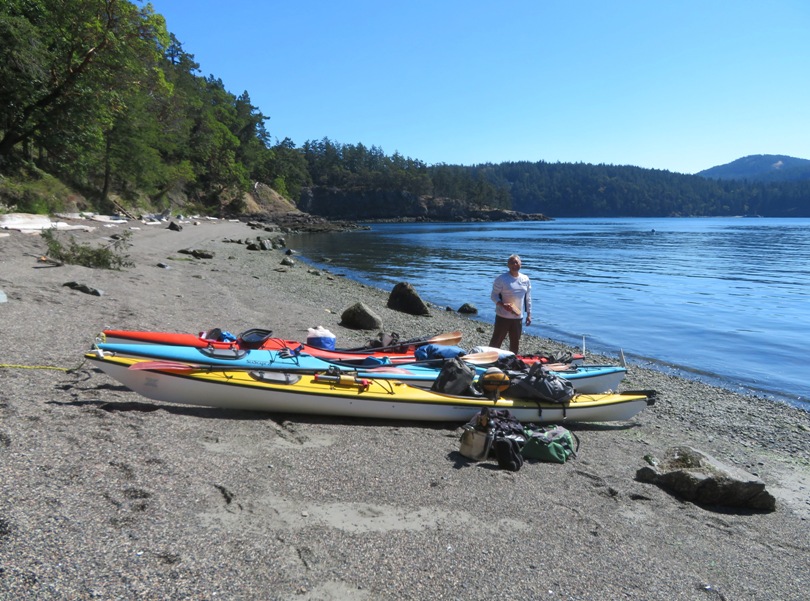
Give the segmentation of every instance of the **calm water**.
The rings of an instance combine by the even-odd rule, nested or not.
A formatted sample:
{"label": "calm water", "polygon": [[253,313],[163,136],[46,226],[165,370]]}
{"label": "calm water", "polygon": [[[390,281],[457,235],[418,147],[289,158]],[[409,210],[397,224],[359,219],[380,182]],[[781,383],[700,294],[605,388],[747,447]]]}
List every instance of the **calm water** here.
{"label": "calm water", "polygon": [[313,263],[388,291],[400,281],[410,282],[425,300],[455,309],[467,301],[479,307],[478,319],[491,323],[495,314],[489,296],[492,279],[505,268],[507,255],[518,252],[523,260],[523,271],[533,279],[533,324],[525,331],[581,347],[584,336],[585,349],[618,357],[621,349],[629,362],[649,364],[684,375],[702,378],[735,390],[765,395],[810,409],[810,370],[808,363],[810,336],[810,219],[721,218],[617,219],[560,219],[549,222],[482,224],[375,224],[370,231],[290,237],[288,244]]}

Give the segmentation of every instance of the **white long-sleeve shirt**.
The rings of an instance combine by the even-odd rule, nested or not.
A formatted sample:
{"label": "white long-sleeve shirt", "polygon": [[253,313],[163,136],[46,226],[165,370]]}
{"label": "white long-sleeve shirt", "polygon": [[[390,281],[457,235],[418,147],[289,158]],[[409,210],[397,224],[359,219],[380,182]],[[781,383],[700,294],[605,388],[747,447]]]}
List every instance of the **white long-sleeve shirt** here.
{"label": "white long-sleeve shirt", "polygon": [[[510,272],[505,272],[497,277],[494,281],[491,294],[492,301],[496,303],[496,315],[507,318],[514,319],[521,319],[524,314],[531,315],[532,302],[531,297],[531,283],[529,277],[519,272],[518,277],[513,277]],[[502,306],[497,304],[500,300],[503,303],[510,303],[518,310],[519,314],[517,315],[509,311]]]}

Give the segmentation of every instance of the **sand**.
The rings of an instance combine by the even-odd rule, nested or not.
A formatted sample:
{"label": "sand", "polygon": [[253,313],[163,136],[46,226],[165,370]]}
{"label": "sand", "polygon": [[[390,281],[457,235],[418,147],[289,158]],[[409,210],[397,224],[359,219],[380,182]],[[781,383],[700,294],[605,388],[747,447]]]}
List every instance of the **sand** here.
{"label": "sand", "polygon": [[[185,221],[181,232],[135,222],[64,233],[91,245],[132,230],[130,257],[136,266],[119,272],[38,262],[46,247],[39,236],[11,230],[0,242],[0,336],[0,599],[495,599],[806,600],[810,586],[810,415],[768,399],[746,396],[632,365],[623,387],[658,389],[658,402],[629,422],[571,426],[581,441],[579,457],[565,464],[528,463],[517,473],[499,470],[495,462],[471,463],[459,456],[459,424],[402,423],[241,412],[163,404],[145,399],[83,363],[83,354],[104,327],[195,332],[217,327],[236,333],[256,326],[285,338],[304,339],[308,328],[321,324],[336,334],[339,347],[362,344],[378,332],[353,331],[339,325],[341,311],[360,300],[382,316],[385,331],[412,337],[462,329],[462,347],[488,344],[491,326],[434,306],[429,317],[411,317],[385,308],[388,292],[356,284],[335,273],[311,270],[302,261],[283,269],[284,250],[251,251],[236,241],[263,233],[235,221]],[[762,513],[699,507],[634,478],[644,456],[686,443],[761,477],[777,500],[776,512]],[[563,349],[552,341],[524,336],[522,352]],[[71,280],[103,292],[97,297],[63,285]],[[215,252],[213,259],[195,259],[180,250],[199,249]]]}

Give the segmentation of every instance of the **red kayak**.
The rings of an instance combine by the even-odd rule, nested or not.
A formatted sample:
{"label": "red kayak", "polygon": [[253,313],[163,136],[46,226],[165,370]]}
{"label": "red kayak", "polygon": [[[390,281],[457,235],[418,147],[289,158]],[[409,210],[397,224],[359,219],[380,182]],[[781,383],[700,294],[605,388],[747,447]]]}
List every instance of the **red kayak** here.
{"label": "red kayak", "polygon": [[185,346],[201,348],[281,350],[288,349],[297,353],[303,353],[329,361],[349,361],[368,356],[379,357],[387,357],[392,363],[411,362],[415,360],[414,352],[417,348],[428,344],[445,345],[457,345],[463,335],[458,331],[436,335],[428,338],[401,341],[385,346],[368,346],[353,348],[326,349],[300,342],[273,337],[271,330],[257,329],[248,330],[230,340],[222,340],[222,331],[214,330],[197,334],[105,329],[98,337],[98,341],[112,343],[134,343]]}
{"label": "red kayak", "polygon": [[[368,346],[353,348],[326,349],[291,340],[287,340],[271,336],[273,331],[257,328],[248,330],[231,340],[221,340],[222,332],[218,330],[197,334],[105,329],[98,337],[99,341],[113,343],[134,343],[185,346],[202,348],[282,350],[289,349],[298,353],[304,353],[330,361],[350,361],[367,356],[386,357],[393,363],[403,363],[415,361],[415,349],[428,344],[443,345],[457,345],[462,337],[462,333],[457,331],[436,335],[428,338],[416,339],[398,342],[385,346]],[[518,358],[528,365],[535,363],[582,362],[584,355],[576,353],[563,359],[542,354],[519,355]]]}

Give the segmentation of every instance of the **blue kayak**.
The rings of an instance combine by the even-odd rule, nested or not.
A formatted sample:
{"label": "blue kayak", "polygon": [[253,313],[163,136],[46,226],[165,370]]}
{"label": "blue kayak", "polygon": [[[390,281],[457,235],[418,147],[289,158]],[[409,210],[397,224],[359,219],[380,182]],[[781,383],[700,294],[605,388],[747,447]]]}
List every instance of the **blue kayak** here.
{"label": "blue kayak", "polygon": [[[147,358],[167,362],[174,362],[192,368],[207,368],[270,370],[311,373],[337,369],[356,372],[358,377],[401,380],[415,386],[431,386],[439,373],[444,360],[430,360],[422,362],[392,365],[379,358],[367,358],[350,362],[331,362],[303,353],[296,353],[288,351],[205,348],[180,346],[176,345],[97,343],[96,347],[104,352],[118,356]],[[558,370],[551,371],[572,382],[576,391],[583,394],[595,394],[617,389],[626,372],[624,367],[608,365],[576,365],[564,365]],[[485,371],[485,367],[473,366],[479,375]]]}
{"label": "blue kayak", "polygon": [[430,360],[421,364],[415,363],[392,365],[390,361],[375,357],[366,357],[355,361],[335,362],[328,361],[303,353],[257,349],[203,348],[177,345],[97,343],[96,347],[107,353],[123,356],[149,358],[164,361],[172,361],[193,366],[216,367],[230,369],[248,369],[314,373],[337,369],[358,372],[358,376],[432,382],[437,376],[441,367],[442,360]]}

